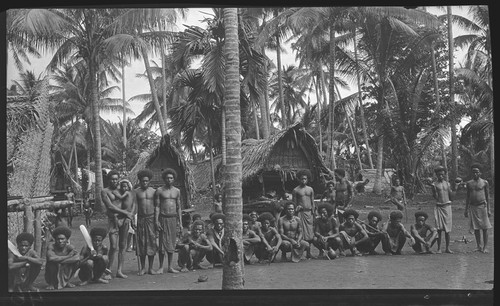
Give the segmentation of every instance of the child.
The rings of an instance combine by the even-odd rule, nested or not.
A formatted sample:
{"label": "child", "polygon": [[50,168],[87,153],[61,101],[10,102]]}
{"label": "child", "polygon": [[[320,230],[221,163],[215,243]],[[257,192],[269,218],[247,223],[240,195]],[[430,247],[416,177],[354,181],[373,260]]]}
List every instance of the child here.
{"label": "child", "polygon": [[84,204],[84,210],[83,212],[85,217],[85,221],[86,227],[90,227],[91,225],[91,218],[93,214],[93,210],[89,202],[87,200]]}
{"label": "child", "polygon": [[[481,178],[480,179],[481,171],[479,164],[473,164],[471,168],[473,179],[467,182],[466,186],[467,190],[466,204],[464,216],[469,218],[470,231],[474,230],[477,246],[476,251],[488,253],[487,249],[486,249],[488,241],[488,235],[487,230],[492,227],[488,218],[491,216],[489,200],[489,185],[487,181]],[[481,246],[481,229],[483,233],[483,246]]]}
{"label": "child", "polygon": [[31,249],[35,237],[29,233],[21,233],[16,237],[17,249],[21,256],[19,257],[15,255],[9,249],[8,256],[8,266],[9,270],[8,275],[8,292],[39,292],[39,289],[33,286],[33,284],[40,272],[43,262],[42,260],[35,251]]}
{"label": "child", "polygon": [[425,223],[428,217],[427,213],[418,210],[415,214],[416,223],[410,227],[411,236],[412,235],[416,242],[412,247],[417,253],[422,254],[431,254],[433,253],[430,249],[437,240],[437,230],[433,227]]}
{"label": "child", "polygon": [[217,194],[214,196],[213,211],[216,213],[222,213],[222,196],[221,194]]}
{"label": "child", "polygon": [[[73,213],[73,206],[70,206],[66,208],[66,211],[67,223],[69,227],[72,227]],[[67,200],[72,202],[75,203],[75,195],[73,191],[71,186],[69,186],[67,187],[67,191],[65,194]]]}
{"label": "child", "polygon": [[406,198],[404,188],[403,186],[400,186],[400,179],[396,177],[394,180],[394,186],[391,187],[390,202],[397,206],[398,210],[403,211],[404,209],[404,204],[402,203],[406,203]]}
{"label": "child", "polygon": [[410,243],[412,246],[415,244],[415,240],[407,230],[406,230],[401,222],[403,217],[402,213],[399,211],[394,211],[390,213],[390,220],[384,225],[383,231],[387,233],[388,237],[386,247],[385,245],[384,252],[388,255],[401,255],[401,251],[407,238],[410,238]]}
{"label": "child", "polygon": [[75,285],[69,282],[74,275],[79,265],[80,256],[73,246],[67,242],[71,235],[71,230],[68,228],[63,226],[61,227],[57,227],[53,232],[53,237],[55,241],[48,245],[46,259],[47,259],[45,271],[45,279],[48,285],[47,290],[61,289],[66,287],[71,288],[75,287]]}
{"label": "child", "polygon": [[433,196],[437,201],[434,211],[436,226],[438,233],[437,245],[438,245],[437,253],[441,253],[441,237],[443,230],[445,233],[445,244],[446,242],[445,251],[447,253],[453,253],[449,248],[450,238],[450,234],[452,227],[452,216],[451,201],[453,196],[451,188],[449,183],[445,179],[446,168],[440,166],[434,170],[437,177],[437,182],[433,182]]}
{"label": "child", "polygon": [[80,286],[86,285],[91,282],[107,284],[110,282],[102,278],[104,272],[109,261],[108,256],[108,248],[102,244],[102,243],[106,236],[107,232],[105,228],[96,227],[91,229],[90,234],[94,250],[92,252],[88,246],[83,247],[80,253],[80,270],[78,275],[81,281]]}

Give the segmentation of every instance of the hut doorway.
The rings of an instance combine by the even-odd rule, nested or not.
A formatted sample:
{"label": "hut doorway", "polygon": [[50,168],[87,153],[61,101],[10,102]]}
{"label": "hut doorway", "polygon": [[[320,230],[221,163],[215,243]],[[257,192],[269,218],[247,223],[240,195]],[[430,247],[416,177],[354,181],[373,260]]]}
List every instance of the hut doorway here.
{"label": "hut doorway", "polygon": [[284,198],[285,194],[285,188],[284,183],[279,173],[275,172],[264,172],[262,175],[262,182],[263,194],[267,197],[272,196],[273,198],[280,199]]}

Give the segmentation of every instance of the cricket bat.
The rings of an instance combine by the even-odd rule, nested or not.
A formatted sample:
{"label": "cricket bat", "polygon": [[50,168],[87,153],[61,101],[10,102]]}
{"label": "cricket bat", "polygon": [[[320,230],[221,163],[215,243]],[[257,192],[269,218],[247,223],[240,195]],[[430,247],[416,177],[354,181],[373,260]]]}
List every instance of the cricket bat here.
{"label": "cricket bat", "polygon": [[16,246],[9,240],[8,241],[8,247],[9,249],[15,256],[20,257],[22,256],[19,252]]}
{"label": "cricket bat", "polygon": [[80,226],[80,231],[81,231],[85,241],[87,245],[90,249],[92,251],[94,251],[94,248],[92,243],[91,238],[85,226],[83,224],[81,225]]}

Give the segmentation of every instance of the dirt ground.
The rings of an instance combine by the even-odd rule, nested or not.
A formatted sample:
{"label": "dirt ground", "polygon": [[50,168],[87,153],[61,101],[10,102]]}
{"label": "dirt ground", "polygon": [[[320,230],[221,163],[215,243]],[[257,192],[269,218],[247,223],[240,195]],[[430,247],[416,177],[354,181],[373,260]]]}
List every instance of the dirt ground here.
{"label": "dirt ground", "polygon": [[[403,248],[403,254],[399,256],[388,256],[382,255],[355,257],[349,256],[333,260],[319,259],[304,260],[299,263],[281,262],[279,254],[276,261],[270,265],[255,263],[245,266],[245,289],[413,289],[492,290],[494,277],[494,230],[489,230],[489,254],[474,252],[476,245],[474,235],[468,230],[468,220],[463,215],[465,205],[464,196],[459,194],[453,205],[453,229],[451,233],[451,249],[455,254],[440,254],[418,255],[407,245]],[[218,268],[173,274],[137,276],[137,260],[134,252],[126,252],[124,273],[128,275],[127,279],[112,279],[109,284],[94,284],[59,290],[66,292],[105,291],[162,290],[220,290],[222,282],[222,268]],[[387,220],[392,207],[386,206],[383,202],[384,198],[371,194],[362,194],[355,197],[353,208],[359,211],[361,220],[366,220],[366,215],[370,210],[379,209],[383,216],[383,221]],[[433,224],[433,202],[430,195],[417,195],[415,199],[408,204],[408,220],[402,219],[407,230],[414,221],[414,213],[418,210],[426,211],[429,215],[428,223]],[[73,222],[71,242],[79,251],[85,243],[77,227],[85,221],[78,215]],[[196,206],[197,212],[202,214],[203,219],[208,218],[210,203]],[[46,287],[42,271],[34,285],[42,289]],[[105,219],[93,220],[92,226],[105,226]],[[208,282],[197,282],[199,275],[208,275]],[[158,258],[155,256],[154,269],[158,268]],[[313,247],[312,255],[318,255],[318,250]],[[117,259],[111,270],[116,273]],[[80,281],[76,277],[72,282],[78,285]],[[209,268],[209,263],[204,261],[203,265]],[[176,267],[177,253],[173,258]],[[463,243],[464,235],[469,242]],[[494,216],[490,218],[494,227]],[[380,244],[376,250],[382,252]],[[109,245],[108,238],[104,243]]]}

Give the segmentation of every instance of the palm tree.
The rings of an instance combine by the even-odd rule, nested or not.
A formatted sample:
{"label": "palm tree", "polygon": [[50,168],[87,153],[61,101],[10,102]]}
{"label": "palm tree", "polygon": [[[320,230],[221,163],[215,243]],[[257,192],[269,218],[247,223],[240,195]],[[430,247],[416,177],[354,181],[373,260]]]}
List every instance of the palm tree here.
{"label": "palm tree", "polygon": [[225,234],[223,238],[225,243],[223,272],[222,279],[222,290],[235,289],[243,289],[244,285],[243,245],[242,242],[242,193],[241,138],[241,129],[240,106],[239,98],[240,96],[238,30],[238,13],[237,8],[224,8],[224,18],[225,36],[224,53],[226,60],[225,70],[226,69],[224,84],[225,85],[224,96],[224,104],[226,108],[227,148],[227,161],[225,175],[225,194],[224,211],[226,215]]}
{"label": "palm tree", "polygon": [[[451,6],[447,6],[447,17],[448,37],[449,59],[449,87],[450,103],[452,106],[451,134],[451,170],[450,172],[452,181],[453,183],[458,174],[458,160],[457,162],[458,154],[457,134],[456,125],[456,121],[454,117],[454,110],[456,106],[454,88],[454,48],[454,44],[452,28],[452,11]],[[452,187],[456,184],[452,183]]]}

